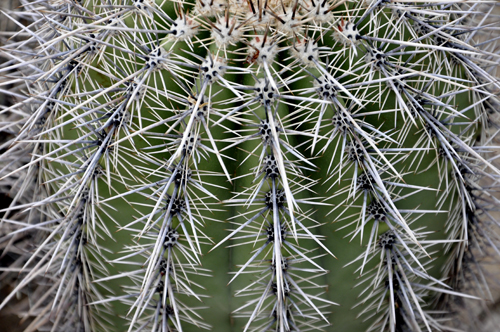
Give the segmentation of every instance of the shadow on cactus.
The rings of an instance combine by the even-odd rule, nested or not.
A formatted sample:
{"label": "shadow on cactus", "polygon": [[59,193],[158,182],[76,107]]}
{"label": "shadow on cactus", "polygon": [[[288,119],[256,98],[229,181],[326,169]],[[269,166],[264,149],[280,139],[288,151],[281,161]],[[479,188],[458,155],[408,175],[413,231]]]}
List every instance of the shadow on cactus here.
{"label": "shadow on cactus", "polygon": [[[1,145],[0,188],[13,199],[3,210],[0,227],[3,256],[10,258],[1,275],[9,293],[0,305],[0,313],[15,304],[26,331],[321,331],[457,331],[450,302],[463,301],[486,304],[497,296],[489,288],[492,277],[481,266],[481,258],[498,260],[500,236],[495,211],[498,175],[494,128],[489,119],[496,106],[495,92],[500,90],[496,72],[500,57],[496,52],[498,8],[484,1],[433,1],[198,0],[194,3],[152,0],[21,1],[22,6],[2,14],[20,29],[2,34],[1,91],[9,103],[1,110],[3,132],[14,134]],[[464,291],[473,264],[476,283]]]}

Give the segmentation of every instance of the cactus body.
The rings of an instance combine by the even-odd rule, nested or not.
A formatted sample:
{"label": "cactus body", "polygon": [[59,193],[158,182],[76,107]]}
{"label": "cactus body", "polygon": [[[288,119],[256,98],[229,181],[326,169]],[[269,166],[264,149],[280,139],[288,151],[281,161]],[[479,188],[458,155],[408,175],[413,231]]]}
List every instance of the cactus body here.
{"label": "cactus body", "polygon": [[[1,146],[0,183],[11,199],[2,212],[1,231],[4,254],[12,259],[2,278],[14,282],[0,309],[18,300],[27,331],[192,331],[201,329],[223,331],[446,331],[455,328],[450,320],[453,301],[483,301],[495,298],[480,260],[498,258],[498,222],[494,215],[499,170],[495,165],[495,134],[490,119],[497,106],[496,94],[500,89],[497,76],[496,4],[486,1],[433,1],[199,0],[193,2],[142,0],[21,1],[22,7],[3,14],[20,27],[2,46],[4,94],[10,103],[2,109],[2,129],[13,135]],[[471,290],[462,288],[467,279],[477,280]]]}

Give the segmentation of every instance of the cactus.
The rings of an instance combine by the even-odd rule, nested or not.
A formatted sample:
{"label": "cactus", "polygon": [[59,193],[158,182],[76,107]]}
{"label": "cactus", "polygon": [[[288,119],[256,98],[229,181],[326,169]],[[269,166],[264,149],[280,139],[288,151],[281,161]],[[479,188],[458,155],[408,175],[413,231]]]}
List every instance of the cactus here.
{"label": "cactus", "polygon": [[0,191],[10,198],[1,210],[2,280],[8,292],[0,305],[0,313],[15,305],[24,331],[309,331],[452,331],[467,327],[453,316],[457,306],[484,305],[495,298],[493,273],[484,267],[484,260],[497,262],[500,254],[498,221],[495,217],[498,179],[495,113],[498,108],[498,5],[491,1],[278,0],[20,0],[21,6],[4,11],[2,19],[14,23],[18,31],[2,33],[1,91],[4,97],[1,127],[5,134],[0,157]]}

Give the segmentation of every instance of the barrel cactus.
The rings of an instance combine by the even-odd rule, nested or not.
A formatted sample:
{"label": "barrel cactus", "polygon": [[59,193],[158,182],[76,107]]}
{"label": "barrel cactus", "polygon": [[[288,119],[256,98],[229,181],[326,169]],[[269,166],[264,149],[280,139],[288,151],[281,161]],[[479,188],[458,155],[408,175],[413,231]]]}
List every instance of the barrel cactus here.
{"label": "barrel cactus", "polygon": [[497,48],[500,11],[495,1],[283,0],[21,0],[2,13],[2,20],[13,25],[2,33],[1,92],[3,96],[0,186],[5,201],[1,208],[2,280],[4,294],[0,312],[11,310],[23,331],[432,331],[481,330],[460,314],[460,308],[486,307],[499,296],[493,267],[500,259],[497,188],[498,184],[496,125],[499,53]]}

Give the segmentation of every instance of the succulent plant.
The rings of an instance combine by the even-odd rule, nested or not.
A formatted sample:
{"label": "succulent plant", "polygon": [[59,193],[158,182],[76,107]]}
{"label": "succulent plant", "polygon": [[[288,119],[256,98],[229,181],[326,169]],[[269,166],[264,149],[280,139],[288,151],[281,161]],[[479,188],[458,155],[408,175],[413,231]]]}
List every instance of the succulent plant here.
{"label": "succulent plant", "polygon": [[5,99],[0,130],[5,134],[0,157],[0,191],[10,198],[1,211],[2,281],[9,292],[0,305],[0,311],[14,305],[26,331],[294,331],[454,331],[467,327],[454,318],[455,303],[486,303],[496,297],[490,287],[495,277],[481,263],[486,260],[498,263],[500,233],[496,215],[498,179],[495,113],[498,109],[498,28],[499,6],[494,1],[284,0],[20,0],[21,6],[4,11],[2,19],[16,24],[16,32],[3,31],[0,91]]}

